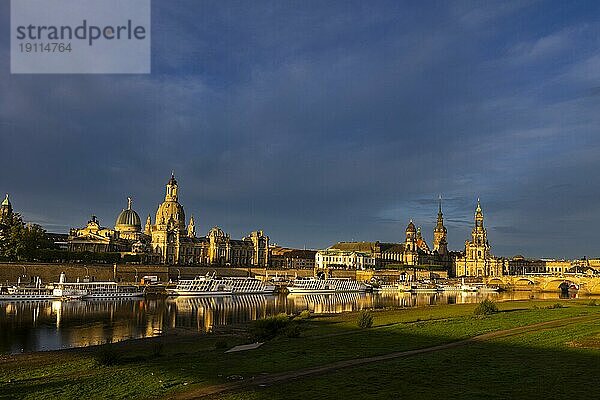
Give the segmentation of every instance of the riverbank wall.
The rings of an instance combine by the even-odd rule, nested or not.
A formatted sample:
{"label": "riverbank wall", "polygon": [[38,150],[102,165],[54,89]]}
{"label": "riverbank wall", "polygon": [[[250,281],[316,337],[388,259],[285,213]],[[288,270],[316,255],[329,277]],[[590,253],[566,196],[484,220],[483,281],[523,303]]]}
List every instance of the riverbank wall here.
{"label": "riverbank wall", "polygon": [[[45,283],[58,281],[60,274],[64,272],[68,281],[82,280],[87,277],[94,281],[138,282],[146,276],[156,277],[160,282],[166,282],[214,273],[218,276],[235,276],[239,277],[256,276],[276,276],[292,278],[313,276],[314,269],[285,269],[241,268],[205,266],[176,266],[154,265],[120,264],[113,265],[107,264],[46,263],[29,263],[15,262],[13,263],[0,263],[0,284],[15,284],[19,280],[23,283],[33,282],[34,277],[40,277]],[[398,281],[403,274],[413,275],[414,271],[384,270],[329,270],[329,276],[335,278],[348,278],[363,281],[369,281],[373,278],[388,281]],[[447,274],[443,272],[416,271],[417,279],[447,278]]]}
{"label": "riverbank wall", "polygon": [[[299,276],[313,276],[313,269],[293,270],[274,270],[262,268],[240,268],[201,266],[197,267],[181,266],[149,265],[118,264],[114,265],[104,264],[44,263],[0,263],[0,284],[14,284],[19,281],[26,283],[33,282],[34,277],[40,277],[45,283],[58,281],[60,274],[64,272],[68,281],[82,280],[87,277],[94,281],[139,282],[143,277],[148,276],[156,277],[160,282],[166,282],[214,273],[218,276],[235,276],[239,277],[254,276],[286,276],[290,277]],[[354,271],[344,271],[349,272],[355,275]]]}

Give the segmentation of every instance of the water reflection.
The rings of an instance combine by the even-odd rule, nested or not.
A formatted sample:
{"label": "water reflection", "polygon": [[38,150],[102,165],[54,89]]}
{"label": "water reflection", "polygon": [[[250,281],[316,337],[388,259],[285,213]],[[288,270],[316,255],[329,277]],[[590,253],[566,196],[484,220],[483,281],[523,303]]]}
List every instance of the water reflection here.
{"label": "water reflection", "polygon": [[282,312],[293,313],[307,309],[316,314],[340,313],[368,308],[401,307],[410,307],[439,304],[454,304],[478,302],[487,295],[499,301],[522,300],[531,298],[558,299],[559,293],[512,292],[483,294],[458,292],[454,293],[420,293],[416,295],[408,293],[352,293],[274,296],[260,295],[209,297],[182,297],[178,298],[100,300],[70,301],[0,302],[0,353],[14,353],[85,346],[128,339],[155,336],[178,329],[192,330],[203,333],[222,326],[243,323]]}

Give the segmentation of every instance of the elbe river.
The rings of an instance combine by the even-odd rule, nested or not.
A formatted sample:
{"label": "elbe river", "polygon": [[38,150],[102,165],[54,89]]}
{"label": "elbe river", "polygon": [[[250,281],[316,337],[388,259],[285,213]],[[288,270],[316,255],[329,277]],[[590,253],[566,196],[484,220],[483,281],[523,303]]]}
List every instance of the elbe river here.
{"label": "elbe river", "polygon": [[102,300],[40,301],[0,301],[0,354],[52,350],[93,345],[130,339],[158,336],[179,330],[206,333],[223,326],[251,321],[284,312],[289,314],[308,309],[315,314],[328,314],[352,311],[368,308],[411,307],[440,304],[475,303],[488,295],[498,301],[521,300],[531,298],[558,299],[561,293],[508,292],[487,294],[459,293],[353,293],[294,295],[247,295],[216,297],[191,297]]}

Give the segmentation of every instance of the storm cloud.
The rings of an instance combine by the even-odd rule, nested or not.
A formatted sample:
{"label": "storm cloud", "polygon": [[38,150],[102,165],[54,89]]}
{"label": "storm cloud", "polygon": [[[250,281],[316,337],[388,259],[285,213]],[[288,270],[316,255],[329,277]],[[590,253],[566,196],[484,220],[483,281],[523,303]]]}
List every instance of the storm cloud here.
{"label": "storm cloud", "polygon": [[58,233],[84,224],[92,213],[110,227],[129,195],[142,218],[155,212],[172,169],[180,184],[180,198],[188,216],[193,214],[199,233],[218,225],[236,237],[261,228],[278,244],[319,248],[340,240],[402,241],[407,221],[412,218],[430,241],[435,221],[438,195],[442,194],[450,249],[461,249],[470,232],[476,199],[480,196],[494,254],[554,257],[600,256],[594,233],[600,222],[600,97],[599,4],[595,2],[396,2],[211,2],[154,0],[152,14],[152,75],[10,75],[8,1],[0,4],[0,113],[0,191],[9,192],[14,205],[27,219]]}

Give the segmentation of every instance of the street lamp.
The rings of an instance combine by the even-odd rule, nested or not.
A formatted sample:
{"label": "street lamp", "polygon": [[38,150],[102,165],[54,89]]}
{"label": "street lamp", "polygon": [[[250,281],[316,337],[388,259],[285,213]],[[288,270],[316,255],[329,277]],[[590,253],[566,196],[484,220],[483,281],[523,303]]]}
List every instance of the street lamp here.
{"label": "street lamp", "polygon": [[179,268],[176,269],[178,273],[178,282],[180,280],[181,272]]}

